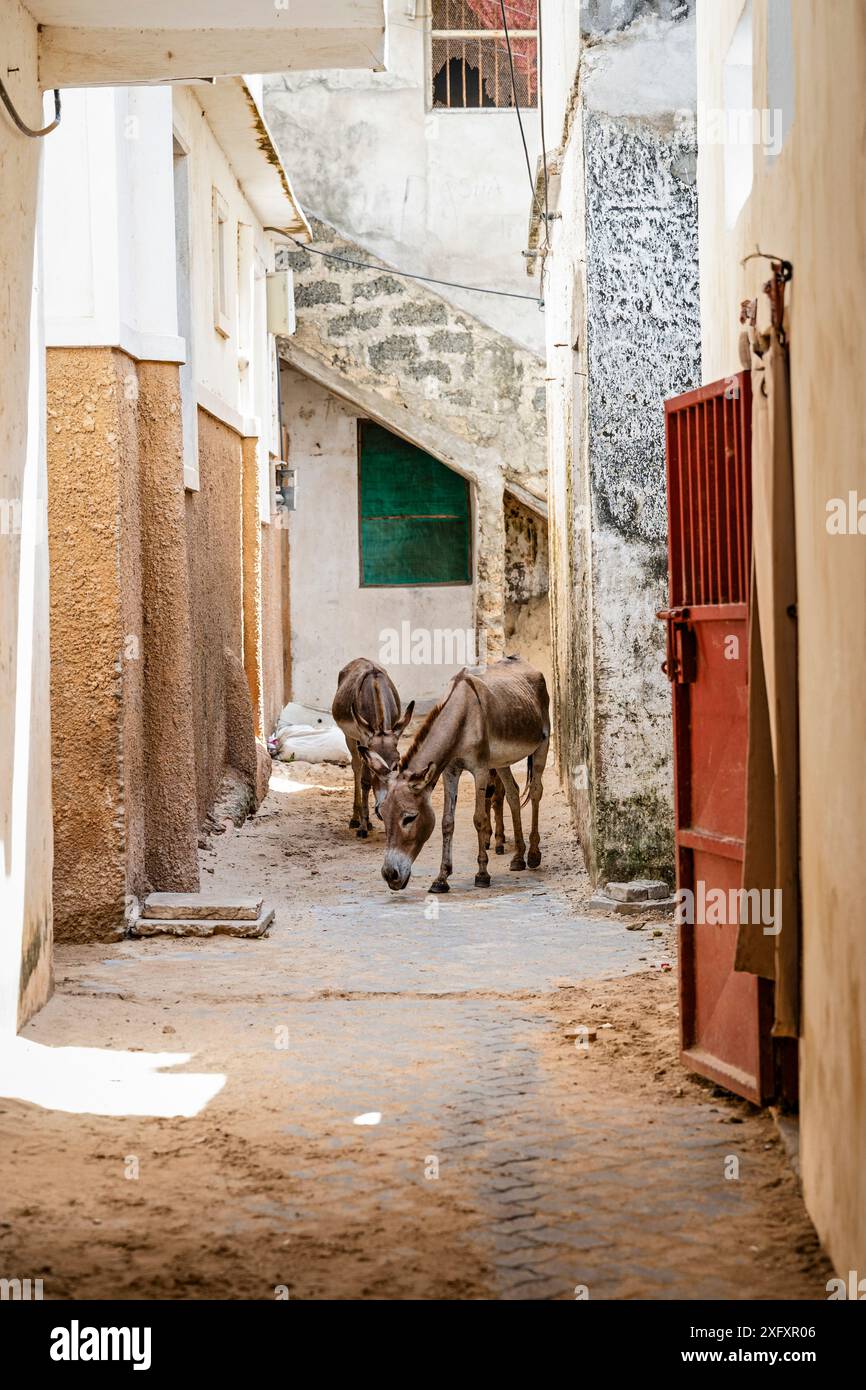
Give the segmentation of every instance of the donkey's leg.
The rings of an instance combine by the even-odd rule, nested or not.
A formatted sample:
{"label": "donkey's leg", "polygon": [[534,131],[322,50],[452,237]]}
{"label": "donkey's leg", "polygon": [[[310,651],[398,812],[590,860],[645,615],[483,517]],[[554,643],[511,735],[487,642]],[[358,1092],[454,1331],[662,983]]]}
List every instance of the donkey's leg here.
{"label": "donkey's leg", "polygon": [[361,782],[363,767],[363,761],[358,751],[358,742],[353,739],[347,739],[350,755],[354,781],[354,794],[352,815],[349,824],[349,828],[357,828],[361,822]]}
{"label": "donkey's leg", "polygon": [[361,778],[360,805],[360,826],[355,833],[358,838],[367,838],[370,830],[369,805],[369,796],[372,786],[372,776],[365,762],[362,767]]}
{"label": "donkey's leg", "polygon": [[523,836],[520,801],[520,792],[510,767],[497,769],[504,786],[505,793],[511,813],[514,831],[515,853],[510,863],[510,869],[516,871],[526,869],[526,863],[524,858],[525,848],[525,841]]}
{"label": "donkey's leg", "polygon": [[460,773],[447,770],[443,774],[443,785],[442,856],[439,873],[428,891],[436,893],[446,893],[450,890],[447,880],[452,872],[452,846],[458,785]]}
{"label": "donkey's leg", "polygon": [[475,877],[475,885],[481,887],[490,887],[490,877],[487,870],[488,860],[486,831],[488,824],[487,797],[487,786],[490,773],[486,770],[480,773],[475,773],[475,802],[474,823],[478,838],[478,871]]}
{"label": "donkey's leg", "polygon": [[490,768],[485,794],[485,813],[486,817],[485,838],[485,847],[489,850],[493,832],[493,806],[496,789],[496,771]]}
{"label": "donkey's leg", "polygon": [[543,792],[543,775],[549,751],[549,738],[535,750],[533,757],[533,771],[530,786],[530,794],[532,813],[527,862],[529,868],[536,868],[541,862],[540,840],[538,827],[539,817],[539,807]]}
{"label": "donkey's leg", "polygon": [[505,853],[505,836],[503,811],[505,795],[504,785],[498,774],[495,774],[495,791],[493,801],[493,807],[495,819],[495,853],[500,856]]}

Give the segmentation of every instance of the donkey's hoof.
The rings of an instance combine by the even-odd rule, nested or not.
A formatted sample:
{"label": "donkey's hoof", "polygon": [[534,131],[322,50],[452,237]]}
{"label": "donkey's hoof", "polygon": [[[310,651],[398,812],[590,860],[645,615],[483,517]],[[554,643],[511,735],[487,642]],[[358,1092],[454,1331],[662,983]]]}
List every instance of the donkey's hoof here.
{"label": "donkey's hoof", "polygon": [[368,836],[368,829],[364,828],[359,828],[356,833],[357,838],[362,839],[366,839]]}
{"label": "donkey's hoof", "polygon": [[489,873],[477,873],[474,881],[476,887],[489,887],[491,883],[491,879]]}
{"label": "donkey's hoof", "polygon": [[355,829],[360,826],[360,821],[358,817],[353,817],[349,822],[349,828]]}
{"label": "donkey's hoof", "polygon": [[504,855],[505,852],[505,848],[504,844],[497,844],[495,847],[495,853],[498,855]]}
{"label": "donkey's hoof", "polygon": [[527,864],[530,869],[536,868],[540,865],[542,856],[540,850],[538,851],[530,851],[527,856]]}
{"label": "donkey's hoof", "polygon": [[526,863],[524,859],[515,857],[512,860],[509,867],[511,871],[521,871],[526,869]]}
{"label": "donkey's hoof", "polygon": [[450,886],[447,881],[440,879],[436,879],[430,886],[429,892],[438,894],[447,893],[450,891]]}

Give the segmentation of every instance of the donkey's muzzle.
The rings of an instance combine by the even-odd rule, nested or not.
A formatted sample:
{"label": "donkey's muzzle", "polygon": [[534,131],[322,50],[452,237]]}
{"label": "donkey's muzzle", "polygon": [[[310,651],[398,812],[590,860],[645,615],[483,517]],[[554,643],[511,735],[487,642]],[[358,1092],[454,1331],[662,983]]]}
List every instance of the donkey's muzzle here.
{"label": "donkey's muzzle", "polygon": [[411,875],[411,862],[406,855],[389,853],[386,858],[381,871],[383,879],[393,891],[403,890],[408,882]]}

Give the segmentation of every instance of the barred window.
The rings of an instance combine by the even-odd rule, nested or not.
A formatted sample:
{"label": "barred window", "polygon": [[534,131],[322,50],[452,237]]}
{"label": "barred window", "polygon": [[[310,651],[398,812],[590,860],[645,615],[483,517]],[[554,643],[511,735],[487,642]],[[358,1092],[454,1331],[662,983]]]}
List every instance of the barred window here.
{"label": "barred window", "polygon": [[514,87],[513,91],[508,49],[500,0],[433,0],[431,49],[432,103],[433,108],[510,108],[517,104],[522,108],[536,108],[537,102],[537,0],[505,0],[504,6],[514,68]]}

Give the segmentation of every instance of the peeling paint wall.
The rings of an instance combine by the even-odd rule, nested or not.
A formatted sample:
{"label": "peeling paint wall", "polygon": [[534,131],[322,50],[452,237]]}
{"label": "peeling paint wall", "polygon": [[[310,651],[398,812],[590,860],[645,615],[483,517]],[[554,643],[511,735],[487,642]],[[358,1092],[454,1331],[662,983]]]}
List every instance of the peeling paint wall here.
{"label": "peeling paint wall", "polygon": [[[544,503],[548,470],[544,444],[545,371],[539,358],[419,284],[334,261],[300,248],[278,253],[278,263],[290,265],[295,275],[297,332],[279,343],[281,358],[312,381],[350,403],[356,413],[375,419],[467,477],[473,484],[476,529],[475,614],[469,623],[485,630],[489,653],[496,656],[504,646],[505,562],[504,489],[511,485]],[[314,248],[364,262],[366,252],[316,221]],[[283,411],[290,437],[299,397],[293,392],[292,406]],[[305,622],[304,610],[295,606],[292,625]]]}
{"label": "peeling paint wall", "polygon": [[697,225],[693,6],[646,2],[623,6],[595,4],[582,9],[583,48],[564,112],[560,207],[564,218],[552,231],[547,284],[551,483],[555,672],[562,765],[590,872],[596,880],[648,874],[671,877],[673,866],[670,692],[662,671],[663,631],[655,616],[666,595],[666,519],[663,399],[698,383],[700,367],[697,267]]}
{"label": "peeling paint wall", "polygon": [[[406,6],[405,0],[385,0],[389,22],[387,72],[296,72],[265,78],[266,116],[291,169],[293,182],[304,207],[389,264],[448,280],[531,294],[539,282],[527,279],[521,252],[525,245],[530,197],[514,109],[449,110],[429,109],[429,5]],[[442,288],[442,295],[475,318],[539,353],[543,347],[543,321],[534,304]],[[538,112],[531,109],[522,114],[533,170],[539,151]]]}
{"label": "peeling paint wall", "polygon": [[505,539],[505,653],[519,655],[542,671],[551,690],[552,674],[551,660],[548,537],[546,520],[535,511],[524,505],[507,492],[504,499]]}
{"label": "peeling paint wall", "polygon": [[361,587],[358,518],[358,411],[299,374],[283,369],[285,417],[291,420],[292,463],[298,470],[298,510],[289,515],[289,541],[291,557],[293,699],[312,708],[329,710],[336,688],[338,671],[357,655],[386,663],[405,703],[412,699],[434,700],[441,695],[448,679],[467,662],[466,653],[443,665],[415,664],[410,660],[393,662],[387,646],[389,629],[400,633],[405,622],[412,632],[457,631],[473,633],[473,589],[471,585]]}

